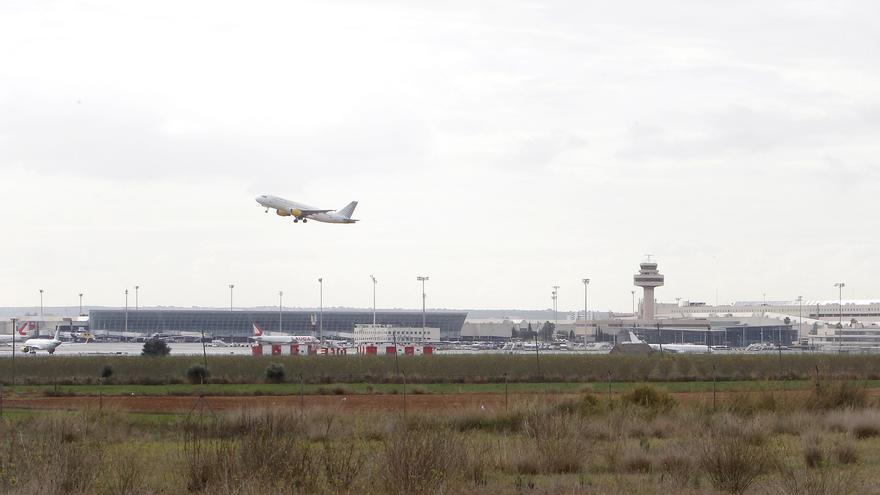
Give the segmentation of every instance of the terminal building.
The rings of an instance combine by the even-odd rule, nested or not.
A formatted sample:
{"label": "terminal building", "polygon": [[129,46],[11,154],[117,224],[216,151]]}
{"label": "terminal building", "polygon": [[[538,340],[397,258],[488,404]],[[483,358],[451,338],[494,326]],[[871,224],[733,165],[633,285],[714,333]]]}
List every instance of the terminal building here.
{"label": "terminal building", "polygon": [[[257,323],[265,332],[318,336],[322,329],[324,338],[332,338],[353,333],[356,325],[372,324],[374,313],[369,311],[352,311],[326,310],[322,312],[298,310],[272,311],[240,310],[180,310],[131,309],[127,310],[89,310],[89,328],[96,336],[113,335],[125,338],[132,338],[159,333],[171,336],[199,336],[203,331],[206,337],[235,341],[242,341],[253,335],[253,323]],[[458,339],[467,314],[463,312],[429,311],[424,314],[424,326],[436,329],[440,340]],[[419,311],[380,311],[375,313],[376,324],[422,329],[423,313]]]}
{"label": "terminal building", "polygon": [[640,264],[639,271],[633,278],[634,285],[643,289],[643,295],[637,314],[628,314],[596,320],[581,320],[577,334],[585,340],[612,342],[628,341],[630,332],[634,333],[647,342],[669,344],[686,343],[717,346],[746,347],[753,344],[765,344],[790,345],[798,340],[798,330],[793,325],[791,319],[772,318],[762,314],[747,313],[739,314],[713,314],[693,312],[683,313],[670,313],[665,306],[655,303],[654,290],[664,285],[665,277],[660,273],[657,263],[649,259]]}

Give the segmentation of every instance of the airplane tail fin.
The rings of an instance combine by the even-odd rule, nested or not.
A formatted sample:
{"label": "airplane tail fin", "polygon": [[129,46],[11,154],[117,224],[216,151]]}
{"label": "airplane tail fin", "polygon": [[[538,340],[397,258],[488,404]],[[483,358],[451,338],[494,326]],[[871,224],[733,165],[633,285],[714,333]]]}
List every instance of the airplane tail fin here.
{"label": "airplane tail fin", "polygon": [[645,342],[638,338],[638,337],[634,332],[630,331],[629,333],[630,339],[631,342],[636,343],[643,343]]}
{"label": "airplane tail fin", "polygon": [[263,331],[259,325],[255,322],[253,322],[253,328],[254,336],[261,336],[263,335]]}
{"label": "airplane tail fin", "polygon": [[53,340],[60,341],[61,330],[57,329],[54,335]]}
{"label": "airplane tail fin", "polygon": [[357,201],[352,201],[347,205],[343,208],[337,211],[337,213],[349,219],[350,219],[358,203]]}
{"label": "airplane tail fin", "polygon": [[19,335],[23,337],[27,337],[27,332],[25,328],[29,326],[29,322],[24,322],[20,327],[18,330]]}

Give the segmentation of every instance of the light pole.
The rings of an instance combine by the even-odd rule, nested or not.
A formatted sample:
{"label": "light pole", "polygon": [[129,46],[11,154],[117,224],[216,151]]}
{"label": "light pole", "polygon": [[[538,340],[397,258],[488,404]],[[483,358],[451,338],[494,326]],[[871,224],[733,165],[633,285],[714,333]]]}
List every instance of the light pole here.
{"label": "light pole", "polygon": [[631,290],[631,295],[632,303],[631,301],[632,313],[635,318],[636,313],[635,310],[635,296],[634,298],[635,291],[633,290]]}
{"label": "light pole", "polygon": [[125,314],[124,312],[125,319],[124,326],[124,330],[127,334],[128,330],[128,296],[129,292],[126,288],[124,292],[125,296]]}
{"label": "light pole", "polygon": [[78,294],[79,298],[79,315],[83,317],[82,304],[83,292]]}
{"label": "light pole", "polygon": [[417,281],[420,281],[422,285],[422,298],[423,302],[422,307],[422,326],[423,336],[426,328],[426,299],[425,286],[425,282],[429,280],[429,276],[417,276]]}
{"label": "light pole", "polygon": [[12,389],[13,393],[15,392],[16,374],[15,362],[16,348],[16,334],[18,333],[17,324],[17,319],[13,317],[12,320],[12,360],[11,364],[12,370]]}
{"label": "light pole", "polygon": [[320,340],[323,344],[323,277],[319,278],[318,277],[320,295],[319,293],[319,330]]}
{"label": "light pole", "polygon": [[283,318],[282,314],[283,312],[283,291],[279,290],[278,292],[279,298],[279,331],[283,333]]}
{"label": "light pole", "polygon": [[135,285],[134,287],[135,291],[135,295],[136,311],[140,310],[139,309],[139,285]]}
{"label": "light pole", "polygon": [[587,334],[587,324],[588,302],[588,286],[590,282],[590,278],[585,278],[581,280],[584,285],[584,342],[586,346]]}
{"label": "light pole", "polygon": [[[553,302],[554,318],[554,334],[558,334],[558,319],[557,304],[558,292],[559,286],[553,286],[552,298]],[[551,335],[551,342],[553,339],[554,335]]]}
{"label": "light pole", "polygon": [[228,286],[230,293],[230,303],[229,308],[230,306],[230,311],[233,311],[233,294],[234,284],[229,284]]}
{"label": "light pole", "polygon": [[377,280],[373,275],[369,275],[372,281],[373,287],[373,320],[372,322],[375,327],[376,323],[376,288]]}
{"label": "light pole", "polygon": [[835,283],[834,286],[839,289],[839,305],[838,303],[839,309],[839,325],[838,325],[842,330],[842,288],[846,287],[845,286],[845,283],[839,282],[840,283]]}
{"label": "light pole", "polygon": [[798,333],[798,337],[800,337],[800,333],[802,330],[802,312],[803,296],[799,295],[797,298],[797,300],[799,307],[799,320]]}
{"label": "light pole", "polygon": [[38,325],[37,332],[37,336],[39,336],[43,325],[43,295],[44,291],[43,289],[39,289],[40,297],[40,320],[41,320]]}

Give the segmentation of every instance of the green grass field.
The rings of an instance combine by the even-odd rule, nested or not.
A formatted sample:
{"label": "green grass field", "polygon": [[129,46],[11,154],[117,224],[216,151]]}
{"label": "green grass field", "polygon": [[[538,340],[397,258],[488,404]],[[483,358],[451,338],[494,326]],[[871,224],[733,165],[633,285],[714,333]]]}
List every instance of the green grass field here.
{"label": "green grass field", "polygon": [[[285,369],[285,382],[296,383],[301,379],[310,384],[382,384],[403,382],[423,384],[470,384],[515,382],[532,383],[604,383],[610,380],[614,382],[707,382],[714,378],[721,382],[830,379],[843,378],[865,380],[880,380],[880,356],[864,355],[814,355],[804,354],[779,357],[772,355],[668,355],[663,356],[563,355],[540,356],[540,363],[532,355],[459,355],[392,358],[388,357],[351,356],[334,358],[325,356],[256,358],[248,356],[222,356],[208,358],[209,382],[213,384],[256,384],[265,382],[265,370],[270,363],[280,363]],[[83,385],[100,383],[102,368],[110,366],[113,372],[106,384],[170,385],[186,383],[186,369],[202,362],[198,357],[174,356],[158,358],[136,357],[96,357],[31,356],[15,361],[16,383],[20,385]],[[12,359],[0,359],[0,384],[12,384]]]}
{"label": "green grass field", "polygon": [[[17,386],[14,391],[17,395],[72,395],[95,396],[135,395],[162,396],[168,395],[191,396],[206,395],[219,396],[295,395],[301,393],[308,395],[377,394],[402,394],[405,387],[401,384],[334,383],[328,384],[302,384],[296,383],[264,384],[211,384],[203,385],[181,384],[153,385],[122,384],[106,385],[31,385]],[[506,385],[502,383],[432,383],[407,385],[406,392],[412,394],[502,394],[506,392],[513,394],[578,393],[589,390],[598,393],[608,392],[609,383],[550,382],[546,383],[532,383],[514,382]],[[808,390],[815,386],[815,382],[807,380],[754,380],[715,382],[715,389],[720,392],[747,392],[793,390]],[[649,382],[655,388],[669,392],[709,392],[713,390],[713,382],[699,381],[679,382]],[[615,393],[625,392],[641,385],[646,382],[611,382],[611,390]],[[880,380],[860,380],[859,383],[868,388],[880,388]],[[4,392],[8,395],[13,393],[13,389],[7,386]]]}

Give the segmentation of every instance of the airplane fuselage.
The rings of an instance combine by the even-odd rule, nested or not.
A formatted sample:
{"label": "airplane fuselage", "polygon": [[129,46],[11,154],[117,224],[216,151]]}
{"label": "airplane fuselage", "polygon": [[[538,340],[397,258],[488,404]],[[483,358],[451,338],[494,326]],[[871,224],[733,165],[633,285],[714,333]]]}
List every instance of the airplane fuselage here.
{"label": "airplane fuselage", "polygon": [[24,341],[23,350],[26,353],[34,353],[38,350],[46,351],[50,354],[53,354],[58,346],[59,346],[63,343],[56,339],[47,339],[34,338]]}

